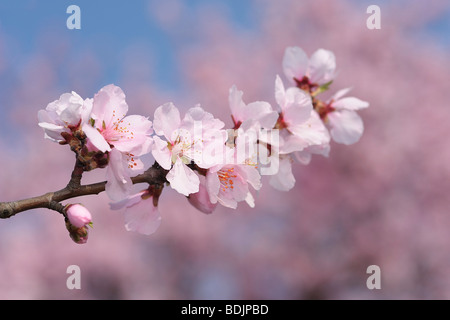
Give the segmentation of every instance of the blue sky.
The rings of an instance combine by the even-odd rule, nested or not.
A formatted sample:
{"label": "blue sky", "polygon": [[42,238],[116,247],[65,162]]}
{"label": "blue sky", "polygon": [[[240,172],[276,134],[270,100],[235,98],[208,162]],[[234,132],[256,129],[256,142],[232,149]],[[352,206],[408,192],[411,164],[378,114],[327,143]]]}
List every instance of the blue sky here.
{"label": "blue sky", "polygon": [[[87,92],[79,91],[66,83],[68,79],[63,70],[55,70],[59,73],[57,93],[74,90],[85,96],[92,96],[101,86],[111,83],[119,85],[123,70],[123,63],[126,50],[136,44],[143,49],[143,60],[148,52],[151,61],[153,79],[164,91],[183,93],[182,84],[177,74],[177,60],[174,53],[173,39],[151,19],[150,8],[150,1],[156,2],[161,0],[135,0],[131,1],[91,0],[17,0],[13,1],[0,1],[0,41],[7,46],[0,48],[0,53],[5,54],[6,69],[0,70],[0,109],[7,115],[13,112],[13,99],[17,99],[12,93],[21,76],[21,71],[38,52],[59,59],[54,52],[60,46],[68,45],[71,51],[62,58],[62,67],[78,63],[80,55],[88,50],[101,60],[101,79]],[[224,1],[214,0],[189,0],[185,2],[187,12],[182,14],[192,14],[200,5],[220,3],[226,9],[224,13],[239,27],[250,28],[254,26],[251,1],[231,0]],[[81,30],[69,30],[65,24],[70,15],[66,12],[69,5],[78,5],[81,10]],[[5,138],[10,135],[22,135],[10,122],[8,116],[0,118],[0,132]],[[46,42],[45,36],[50,36],[50,43]],[[61,38],[61,44],[56,42]],[[49,48],[43,48],[47,43]]]}
{"label": "blue sky", "polygon": [[[182,92],[182,85],[177,75],[177,60],[174,53],[173,39],[150,18],[149,0],[117,1],[95,0],[17,0],[15,1],[0,1],[0,35],[7,48],[3,48],[7,55],[7,72],[0,75],[0,109],[7,110],[12,98],[8,89],[14,85],[15,77],[23,64],[38,51],[42,49],[42,36],[48,34],[53,34],[69,43],[72,51],[63,63],[69,64],[76,59],[78,54],[88,47],[101,60],[103,73],[98,86],[113,83],[120,85],[118,81],[121,77],[121,67],[124,56],[124,49],[137,43],[150,53],[154,68],[152,76],[156,78],[161,88],[170,92]],[[185,0],[186,8],[186,15],[193,15],[197,6],[220,3],[223,14],[235,24],[237,28],[258,30],[257,14],[257,2],[246,0]],[[447,50],[450,48],[450,9],[419,32],[418,36],[432,37]],[[81,9],[81,30],[67,30],[66,21],[69,16],[66,12],[68,5],[77,4]],[[383,0],[358,2],[358,5],[363,7],[369,4],[378,3],[382,6]],[[8,125],[6,120],[0,119],[0,133],[4,133]],[[61,90],[75,90],[64,86],[64,76],[58,84]],[[99,87],[94,87],[86,96],[92,96]],[[154,2],[167,0],[150,0]]]}
{"label": "blue sky", "polygon": [[[123,49],[137,42],[143,44],[152,52],[156,67],[156,75],[162,86],[173,87],[178,85],[175,74],[176,62],[173,58],[173,48],[169,38],[149,17],[149,0],[119,1],[97,0],[60,0],[56,1],[20,0],[16,1],[0,1],[0,31],[14,41],[12,52],[18,64],[36,49],[41,35],[49,32],[58,34],[70,42],[73,48],[89,46],[102,59],[106,72],[104,82],[115,82],[119,76],[116,66],[122,57]],[[187,0],[190,15],[196,6],[208,3],[219,3],[226,8],[226,14],[239,26],[245,28],[256,28],[257,24],[252,13],[256,9],[253,1],[233,0],[222,1],[216,0]],[[439,42],[448,47],[450,43],[450,12],[447,12],[439,19],[429,24],[424,32],[433,37]],[[81,9],[82,30],[67,30],[66,21],[69,16],[66,12],[67,6],[77,4]]]}
{"label": "blue sky", "polygon": [[[119,76],[116,66],[122,57],[123,49],[135,43],[143,44],[151,51],[156,62],[156,73],[159,81],[162,85],[171,86],[177,85],[173,70],[175,66],[170,39],[149,17],[149,1],[145,0],[122,1],[90,0],[68,1],[64,0],[54,1],[21,0],[17,1],[1,1],[0,6],[0,30],[14,41],[15,46],[13,55],[17,57],[18,64],[36,49],[41,35],[47,33],[55,33],[69,41],[72,48],[83,47],[88,47],[101,57],[106,71],[106,77],[105,82],[114,82]],[[222,2],[226,3],[227,11],[233,21],[244,27],[251,27],[252,23],[251,6],[251,1],[229,0]],[[67,30],[66,21],[70,15],[66,13],[67,7],[73,4],[78,5],[81,10],[81,30]],[[221,2],[215,0],[188,0],[190,10],[201,4]]]}

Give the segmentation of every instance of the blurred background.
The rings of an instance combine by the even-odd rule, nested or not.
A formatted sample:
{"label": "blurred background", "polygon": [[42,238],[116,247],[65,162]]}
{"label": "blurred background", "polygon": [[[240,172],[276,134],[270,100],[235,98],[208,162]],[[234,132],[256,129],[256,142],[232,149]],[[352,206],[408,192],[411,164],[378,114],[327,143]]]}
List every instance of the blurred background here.
{"label": "blurred background", "polygon": [[[94,225],[87,244],[77,245],[70,239],[61,216],[50,210],[31,210],[0,222],[0,299],[450,299],[450,201],[448,195],[450,188],[450,90],[450,5],[448,1],[324,1],[239,1],[183,0],[149,1],[51,1],[22,0],[0,2],[0,201],[11,201],[61,189],[68,182],[73,164],[73,155],[68,148],[44,139],[43,131],[37,126],[37,112],[65,92],[75,91],[84,98],[91,97],[104,85],[114,83],[125,90],[131,114],[152,115],[157,106],[169,101],[184,110],[198,103],[231,126],[227,90],[234,84],[244,92],[244,101],[264,100],[274,104],[274,82],[276,73],[282,75],[282,57],[286,46],[301,46],[309,55],[319,48],[335,51],[338,75],[330,90],[330,94],[344,87],[353,86],[352,95],[370,102],[370,108],[361,112],[366,132],[357,144],[350,146],[332,144],[329,158],[315,157],[310,165],[293,167],[297,182],[294,189],[286,193],[275,191],[266,183],[256,197],[256,207],[252,209],[242,202],[236,210],[220,208],[209,216],[197,211],[180,195],[169,188],[164,189],[159,205],[163,220],[160,230],[149,237],[124,230],[122,214],[109,210],[107,195],[78,198],[93,213]],[[381,7],[381,30],[368,30],[366,7],[375,3]],[[66,28],[67,6],[77,4],[81,10],[81,30],[70,30]],[[81,290],[67,290],[67,266],[74,264],[81,267]],[[381,267],[381,290],[368,290],[366,268],[373,264]],[[104,181],[104,170],[84,174],[83,183]]]}

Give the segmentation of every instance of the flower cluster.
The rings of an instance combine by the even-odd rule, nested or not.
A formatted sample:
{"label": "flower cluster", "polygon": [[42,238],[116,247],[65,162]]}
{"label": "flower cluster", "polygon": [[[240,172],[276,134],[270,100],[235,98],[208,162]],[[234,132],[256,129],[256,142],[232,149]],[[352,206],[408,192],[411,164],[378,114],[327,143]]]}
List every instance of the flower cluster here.
{"label": "flower cluster", "polygon": [[[119,87],[112,85],[105,86],[91,99],[84,99],[74,92],[66,93],[38,113],[39,125],[45,130],[45,137],[61,144],[68,144],[77,156],[77,161],[84,171],[106,167],[106,183],[105,190],[111,201],[111,209],[124,211],[126,229],[145,234],[154,233],[162,221],[157,205],[164,185],[148,183],[148,188],[133,194],[132,178],[145,172],[151,165],[143,155],[151,154],[155,161],[153,165],[164,171],[166,184],[188,199],[189,203],[204,213],[212,213],[219,204],[234,209],[244,200],[251,207],[255,206],[254,192],[262,188],[262,175],[268,175],[270,186],[286,192],[295,186],[295,179],[292,173],[292,163],[297,162],[308,165],[313,154],[328,156],[330,149],[330,140],[347,145],[357,142],[363,133],[363,122],[355,111],[368,107],[368,103],[353,97],[344,97],[350,89],[339,90],[327,101],[318,98],[321,93],[328,90],[336,75],[336,66],[334,53],[320,48],[309,58],[303,50],[297,47],[288,47],[285,52],[282,65],[288,87],[279,76],[275,76],[274,105],[264,101],[244,103],[243,92],[232,86],[229,91],[229,105],[233,122],[233,128],[225,128],[225,124],[200,106],[189,108],[183,117],[173,103],[167,103],[156,108],[153,115],[153,122],[146,117],[138,115],[127,115],[128,111],[125,94]],[[67,207],[66,217],[71,221],[75,212],[89,218],[82,223],[70,223],[75,227],[84,229],[90,218],[84,207],[73,205]]]}

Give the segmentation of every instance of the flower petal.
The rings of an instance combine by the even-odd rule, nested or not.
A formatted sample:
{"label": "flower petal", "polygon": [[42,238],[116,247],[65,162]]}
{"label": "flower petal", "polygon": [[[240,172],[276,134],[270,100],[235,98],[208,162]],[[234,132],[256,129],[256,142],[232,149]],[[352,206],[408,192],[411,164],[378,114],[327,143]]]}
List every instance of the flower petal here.
{"label": "flower petal", "polygon": [[[218,202],[222,205],[228,208],[235,209],[237,208],[237,202],[233,196],[232,192],[225,192],[219,191],[220,197],[218,197]],[[239,201],[246,200],[244,199],[243,199]]]}
{"label": "flower petal", "polygon": [[220,181],[218,177],[217,170],[208,170],[206,176],[205,186],[209,195],[210,200],[213,204],[217,203],[218,199],[218,196],[220,188]]}
{"label": "flower petal", "polygon": [[168,147],[168,143],[157,136],[153,136],[154,142],[152,152],[153,156],[160,166],[167,170],[171,168],[172,163],[171,159],[172,155],[171,152]]}
{"label": "flower petal", "polygon": [[161,216],[157,207],[153,206],[153,197],[149,197],[149,198],[141,201],[127,208],[124,214],[125,223],[125,227],[127,231],[132,231],[137,232],[141,234],[148,235],[153,234],[159,227],[161,223]]}
{"label": "flower petal", "polygon": [[[255,123],[259,123],[259,126],[264,128],[271,129],[274,127],[276,122],[278,118],[278,113],[272,109],[272,106],[268,102],[262,101],[258,101],[247,104],[243,111],[243,117],[244,121],[250,120]],[[243,129],[245,130],[249,128],[247,124],[247,128]],[[243,128],[245,127],[243,124]]]}
{"label": "flower petal", "polygon": [[289,127],[298,125],[302,124],[310,118],[313,107],[311,97],[302,90],[294,87],[290,87],[286,92],[285,99],[285,105],[281,107],[283,111],[283,119],[288,126]]}
{"label": "flower petal", "polygon": [[119,122],[126,115],[128,111],[128,106],[125,99],[125,95],[121,88],[112,84],[102,87],[94,97],[92,109],[92,119],[97,120],[95,124],[98,129],[102,128],[104,123],[107,128],[111,127],[115,123]]}
{"label": "flower petal", "polygon": [[127,161],[126,172],[127,176],[136,176],[136,175],[144,173],[146,169],[146,165],[140,158],[126,154],[125,153],[124,159],[127,159],[123,161]]}
{"label": "flower petal", "polygon": [[192,136],[194,136],[195,130],[193,130],[195,124],[201,124],[201,127],[199,131],[207,132],[213,130],[218,130],[222,129],[225,125],[222,121],[214,117],[211,113],[204,111],[204,109],[199,106],[191,108],[187,111],[183,120],[181,127],[191,132]]}
{"label": "flower petal", "polygon": [[79,95],[74,92],[70,93],[65,93],[61,95],[59,99],[49,103],[45,109],[38,111],[38,116],[39,126],[43,128],[45,133],[45,137],[58,142],[64,140],[61,135],[62,132],[70,132],[69,126],[76,126],[84,122],[85,117],[89,117],[91,104],[90,103],[90,99],[83,100]]}
{"label": "flower petal", "polygon": [[174,103],[169,102],[159,107],[155,110],[153,123],[153,127],[156,134],[160,136],[164,135],[168,141],[173,142],[171,140],[173,132],[179,128],[181,121],[180,114],[177,108],[172,104]]}
{"label": "flower petal", "polygon": [[296,151],[300,151],[306,148],[309,144],[309,142],[301,137],[293,134],[291,134],[283,138],[283,144],[280,146],[279,151],[280,154],[288,154]]}
{"label": "flower petal", "polygon": [[293,153],[295,160],[299,162],[304,165],[308,165],[310,163],[312,158],[312,154],[306,149],[301,151]]}
{"label": "flower petal", "polygon": [[142,191],[135,194],[131,195],[124,199],[119,201],[110,203],[110,208],[113,210],[118,210],[130,207],[142,201],[142,196],[148,193],[147,189]]}
{"label": "flower petal", "polygon": [[47,122],[39,122],[38,125],[42,128],[43,128],[45,133],[45,137],[49,139],[57,142],[60,141],[64,141],[64,139],[61,135],[62,132],[69,132],[69,130],[62,126]]}
{"label": "flower petal", "polygon": [[81,124],[88,123],[91,116],[93,105],[93,99],[91,98],[89,98],[84,100],[84,103],[80,110],[81,122],[82,120]]}
{"label": "flower petal", "polygon": [[132,187],[132,183],[131,179],[127,173],[126,168],[128,164],[126,160],[120,152],[114,148],[113,148],[109,154],[109,162],[106,173],[106,178],[107,182],[105,188],[105,190],[110,199],[114,201],[118,201],[123,199],[127,197],[130,193]]}
{"label": "flower petal", "polygon": [[338,110],[346,109],[347,110],[357,110],[367,108],[369,105],[369,103],[365,101],[359,99],[355,97],[346,97],[333,102],[332,107]]}
{"label": "flower petal", "polygon": [[321,155],[325,157],[328,157],[330,149],[330,145],[329,142],[324,142],[323,144],[310,146],[301,151],[293,153],[294,157],[294,159],[301,163],[301,164],[306,165],[310,163],[312,156],[312,154],[316,154]]}
{"label": "flower petal", "polygon": [[186,196],[192,193],[195,193],[199,191],[199,184],[200,182],[198,177],[193,170],[188,167],[184,164],[180,158],[178,158],[173,167],[169,172],[165,178],[170,182],[171,187],[180,193]]}
{"label": "flower petal", "polygon": [[143,116],[137,115],[130,115],[122,119],[117,129],[117,134],[114,141],[112,141],[114,147],[123,152],[131,152],[136,155],[141,155],[150,152],[152,143],[152,139],[150,136],[153,131],[152,128],[152,122]]}
{"label": "flower petal", "polygon": [[84,124],[82,127],[82,130],[86,135],[92,145],[100,151],[102,152],[111,151],[111,147],[99,131],[95,128],[88,124]]}
{"label": "flower petal", "polygon": [[60,114],[59,117],[65,124],[76,126],[81,119],[81,109],[84,103],[80,96],[80,100],[68,93],[66,93],[67,97],[64,98],[68,100],[64,105],[64,109],[62,109]]}
{"label": "flower petal", "polygon": [[346,88],[339,90],[333,95],[331,97],[328,101],[327,103],[328,103],[332,100],[336,101],[340,99],[342,97],[346,95],[352,88],[350,87],[348,88]]}
{"label": "flower petal", "polygon": [[230,88],[229,93],[229,104],[232,116],[235,122],[242,122],[246,119],[243,118],[243,113],[245,106],[245,104],[242,99],[243,95],[243,92],[238,90],[236,86],[234,85]]}
{"label": "flower petal", "polygon": [[272,175],[269,181],[270,185],[276,189],[282,191],[288,191],[294,187],[296,181],[294,176],[292,172],[292,164],[291,166],[292,159],[288,156],[283,156],[285,157],[280,157],[278,174]]}
{"label": "flower petal", "polygon": [[348,110],[342,110],[329,113],[327,116],[328,121],[331,128],[330,131],[332,137],[335,142],[343,144],[348,145],[355,143],[359,140],[364,130],[364,126],[362,120],[356,112]]}
{"label": "flower petal", "polygon": [[[286,99],[285,97],[286,93],[284,85],[281,79],[278,75],[276,75],[275,86],[275,99],[277,103],[280,107],[284,106],[286,103]],[[283,109],[279,110],[282,111],[282,110]]]}
{"label": "flower petal", "polygon": [[240,169],[241,170],[245,172],[246,179],[247,181],[255,190],[259,190],[262,186],[261,179],[261,177],[258,170],[253,166],[249,165],[239,165]]}
{"label": "flower petal", "polygon": [[[311,116],[309,120],[304,123],[300,125],[294,127],[294,126],[289,127],[289,130],[297,137],[305,141],[309,145],[318,145],[326,143],[330,140],[329,134],[327,129],[320,118],[317,113],[313,110],[311,112]],[[300,151],[299,149],[295,151]]]}
{"label": "flower petal", "polygon": [[236,165],[234,173],[238,176],[234,180],[234,182],[232,186],[234,188],[228,187],[230,188],[223,190],[222,188],[219,194],[221,199],[225,199],[227,197],[223,197],[223,195],[231,194],[233,199],[237,202],[240,202],[245,200],[249,191],[248,184],[246,180],[246,175],[244,171],[239,170],[239,166],[237,166]]}
{"label": "flower petal", "polygon": [[288,47],[285,51],[282,64],[283,66],[283,70],[287,79],[293,84],[296,85],[294,78],[301,80],[306,73],[308,65],[308,58],[305,52],[301,48],[297,47]]}
{"label": "flower petal", "polygon": [[189,203],[199,210],[204,213],[209,214],[213,212],[217,206],[217,202],[213,204],[210,200],[210,198],[206,184],[206,178],[203,176],[199,176],[200,181],[199,188],[199,192],[190,194],[188,198]]}
{"label": "flower petal", "polygon": [[279,116],[278,112],[274,111],[272,111],[260,116],[258,120],[262,128],[272,130],[270,129],[274,129],[274,128]]}
{"label": "flower petal", "polygon": [[309,61],[308,68],[308,76],[312,83],[316,83],[320,85],[324,84],[334,79],[336,66],[335,57],[333,52],[324,49],[320,49],[314,52]]}
{"label": "flower petal", "polygon": [[253,208],[255,207],[255,201],[253,195],[252,196],[251,192],[248,192],[246,197],[245,200],[250,207]]}

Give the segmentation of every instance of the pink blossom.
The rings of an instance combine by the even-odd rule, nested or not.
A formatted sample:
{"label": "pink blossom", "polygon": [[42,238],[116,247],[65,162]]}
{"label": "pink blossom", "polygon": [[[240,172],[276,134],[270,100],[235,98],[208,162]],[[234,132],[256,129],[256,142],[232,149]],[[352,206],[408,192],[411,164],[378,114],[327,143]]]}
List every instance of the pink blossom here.
{"label": "pink blossom", "polygon": [[257,163],[252,160],[252,155],[246,156],[244,161],[240,160],[244,157],[239,152],[241,149],[240,144],[249,143],[237,139],[237,145],[234,148],[226,147],[226,162],[223,164],[219,164],[209,169],[206,175],[206,186],[210,199],[213,204],[218,202],[224,206],[235,209],[237,208],[237,203],[245,200],[250,207],[254,207],[255,205],[253,196],[248,187],[251,186],[257,191],[262,187],[260,174],[257,169]]}
{"label": "pink blossom", "polygon": [[149,235],[155,232],[159,227],[161,223],[161,217],[156,204],[155,206],[155,197],[148,190],[144,190],[136,194],[127,197],[126,199],[110,204],[111,209],[116,210],[124,210],[125,228],[129,231],[134,231],[145,235]]}
{"label": "pink blossom", "polygon": [[278,172],[270,177],[269,183],[273,187],[278,190],[283,191],[287,191],[293,188],[295,185],[296,180],[292,172],[292,163],[293,161],[290,155],[280,155],[279,158],[274,158],[279,161],[278,166]]}
{"label": "pink blossom", "polygon": [[152,122],[143,116],[135,115],[126,116],[128,110],[128,106],[125,100],[125,95],[119,87],[113,85],[109,85],[102,88],[95,96],[93,101],[92,116],[93,127],[90,123],[84,124],[82,128],[89,140],[91,147],[103,152],[109,152],[109,163],[106,174],[107,178],[106,191],[109,197],[113,200],[118,200],[122,199],[128,195],[132,185],[130,177],[142,173],[145,169],[145,165],[139,157],[150,152],[153,140],[150,136],[153,132],[152,127]]}
{"label": "pink blossom", "polygon": [[93,127],[85,123],[83,129],[93,145],[100,151],[105,152],[115,148],[123,153],[129,152],[142,153],[147,153],[152,143],[152,139],[148,136],[153,132],[151,128],[151,122],[145,117],[137,115],[126,116],[128,110],[128,106],[125,100],[125,95],[120,87],[109,85],[102,88],[94,97],[91,117],[94,122]]}
{"label": "pink blossom", "polygon": [[288,47],[285,51],[282,64],[285,75],[290,82],[294,85],[298,85],[319,86],[327,83],[331,81],[335,78],[335,70],[336,66],[334,53],[330,51],[322,49],[315,51],[309,59],[306,53],[300,47]]}
{"label": "pink blossom", "polygon": [[74,129],[79,126],[82,125],[88,121],[92,107],[92,99],[83,100],[78,94],[72,91],[71,93],[65,93],[61,95],[59,99],[48,104],[45,110],[40,110],[38,113],[39,126],[44,129],[45,137],[53,141],[58,142],[66,140],[60,134],[64,132],[71,133],[71,129]]}
{"label": "pink blossom", "polygon": [[317,113],[313,108],[311,97],[308,93],[296,87],[285,88],[281,79],[277,75],[275,83],[275,98],[280,110],[280,115],[276,127],[280,129],[280,142],[277,150],[279,158],[273,156],[271,161],[277,161],[278,171],[270,177],[270,184],[275,188],[282,191],[287,191],[293,188],[295,184],[295,178],[292,172],[292,163],[295,159],[304,164],[308,164],[313,153],[320,153],[324,155],[328,155],[330,137],[328,131]]}
{"label": "pink blossom", "polygon": [[226,131],[222,130],[224,123],[205,111],[199,106],[189,109],[183,120],[181,120],[179,110],[171,103],[166,103],[156,109],[154,117],[154,125],[155,133],[160,136],[164,136],[166,141],[156,136],[154,138],[155,143],[153,147],[152,153],[157,162],[165,169],[169,171],[166,177],[173,189],[186,196],[199,191],[199,179],[197,175],[188,165],[194,164],[201,168],[206,169],[216,164],[221,158],[221,150],[223,150],[227,137]]}
{"label": "pink blossom", "polygon": [[236,86],[233,85],[229,91],[229,104],[231,111],[233,120],[236,128],[240,127],[247,131],[250,127],[272,129],[274,126],[278,117],[278,113],[274,111],[269,103],[264,101],[258,101],[247,104],[245,104],[242,98],[243,96],[243,92],[237,90]]}
{"label": "pink blossom", "polygon": [[256,168],[252,166],[244,164],[231,165],[231,164],[208,170],[207,177],[207,187],[211,203],[220,203],[224,206],[235,209],[237,208],[237,203],[245,200],[250,207],[255,207],[254,199],[249,189],[250,184],[255,190],[259,190],[261,187],[260,176]]}
{"label": "pink blossom", "polygon": [[325,121],[330,128],[330,132],[331,136],[335,142],[349,145],[357,142],[363,134],[364,128],[363,122],[359,115],[356,112],[356,110],[367,108],[369,103],[354,97],[348,97],[342,98],[345,94],[349,92],[350,88],[340,90],[334,94],[328,102],[328,107],[330,111],[326,114]]}
{"label": "pink blossom", "polygon": [[330,140],[329,133],[317,113],[313,109],[311,98],[307,93],[297,88],[293,87],[285,89],[280,77],[277,76],[275,83],[275,98],[281,110],[277,125],[282,131],[280,135],[281,139],[280,144],[280,154],[288,154],[292,152],[304,150],[311,146],[316,146],[327,145]]}
{"label": "pink blossom", "polygon": [[[278,129],[274,129],[279,115],[268,102],[262,101],[258,101],[247,104],[242,100],[243,92],[238,90],[233,84],[229,91],[229,105],[232,113],[232,117],[234,124],[234,130],[230,131],[229,143],[233,146],[236,140],[248,140],[238,145],[251,149],[247,150],[237,150],[236,155],[238,163],[250,160],[254,163],[258,164],[262,155],[264,159],[269,160],[270,152],[264,148],[270,146],[273,151],[279,146],[279,140]],[[260,167],[260,174],[273,174],[270,167]],[[265,154],[259,154],[262,149],[265,149]],[[265,164],[271,163],[269,161]]]}
{"label": "pink blossom", "polygon": [[80,204],[71,204],[67,206],[66,211],[67,217],[72,225],[78,228],[80,228],[85,226],[91,223],[92,219],[91,214],[87,209],[87,208]]}

